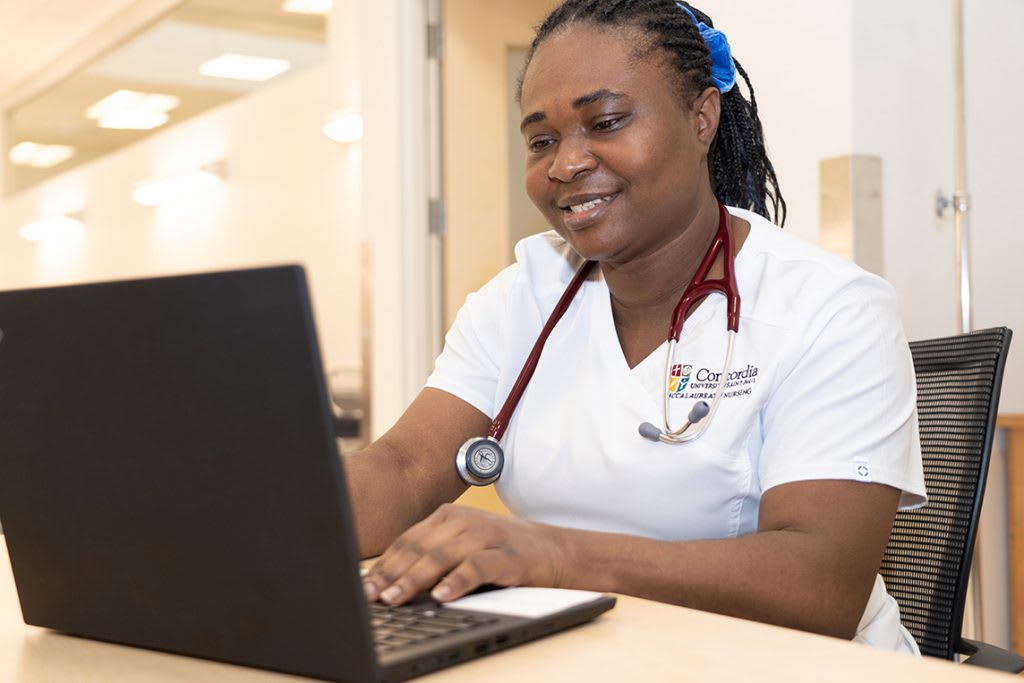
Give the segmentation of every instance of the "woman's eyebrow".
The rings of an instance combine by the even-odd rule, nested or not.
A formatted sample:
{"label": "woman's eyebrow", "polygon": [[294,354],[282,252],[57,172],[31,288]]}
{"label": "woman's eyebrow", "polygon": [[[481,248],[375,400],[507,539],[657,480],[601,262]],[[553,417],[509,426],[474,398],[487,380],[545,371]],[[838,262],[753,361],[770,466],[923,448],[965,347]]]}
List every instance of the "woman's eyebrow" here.
{"label": "woman's eyebrow", "polygon": [[572,108],[576,110],[599,101],[619,99],[625,97],[625,93],[616,92],[606,89],[600,89],[579,97],[573,101]]}
{"label": "woman's eyebrow", "polygon": [[[574,111],[599,101],[620,99],[627,96],[623,93],[617,92],[606,89],[599,89],[576,98],[571,105]],[[520,131],[524,131],[525,127],[531,124],[546,120],[546,114],[542,111],[536,111],[523,118],[520,127]]]}
{"label": "woman's eyebrow", "polygon": [[536,111],[523,118],[520,127],[521,133],[525,128],[525,127],[531,124],[543,121],[546,119],[546,114],[541,111]]}

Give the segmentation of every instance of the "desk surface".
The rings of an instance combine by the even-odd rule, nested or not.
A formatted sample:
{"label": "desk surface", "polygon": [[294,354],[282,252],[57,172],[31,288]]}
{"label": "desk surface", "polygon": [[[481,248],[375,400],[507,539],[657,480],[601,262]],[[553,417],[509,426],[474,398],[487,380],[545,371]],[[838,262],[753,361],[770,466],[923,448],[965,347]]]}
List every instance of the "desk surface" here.
{"label": "desk surface", "polygon": [[[638,679],[649,681],[707,680],[812,683],[824,681],[868,683],[883,681],[926,681],[930,683],[1009,680],[1005,675],[935,660],[924,660],[832,639],[623,596],[614,609],[585,626],[420,678],[426,683],[470,681],[492,683],[544,680],[600,682]],[[72,680],[83,682],[152,681],[202,681],[265,683],[301,680],[289,676],[66,636],[23,624],[4,543],[0,544],[0,681],[36,683]]]}

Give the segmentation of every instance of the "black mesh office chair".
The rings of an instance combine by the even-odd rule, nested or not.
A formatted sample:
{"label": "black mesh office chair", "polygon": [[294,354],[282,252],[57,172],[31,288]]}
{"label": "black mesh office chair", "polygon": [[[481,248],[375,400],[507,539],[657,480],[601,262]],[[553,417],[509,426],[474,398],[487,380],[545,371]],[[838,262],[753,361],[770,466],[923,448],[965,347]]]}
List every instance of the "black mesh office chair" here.
{"label": "black mesh office chair", "polygon": [[959,654],[972,656],[964,662],[1016,673],[1024,670],[1024,659],[1012,652],[961,637],[968,578],[985,487],[1005,359],[1012,333],[1008,328],[993,328],[958,336],[919,341],[910,343],[917,381],[919,420],[924,471],[929,500],[925,508],[897,513],[880,571],[890,593],[900,605],[902,622],[918,642],[922,654],[952,660]]}

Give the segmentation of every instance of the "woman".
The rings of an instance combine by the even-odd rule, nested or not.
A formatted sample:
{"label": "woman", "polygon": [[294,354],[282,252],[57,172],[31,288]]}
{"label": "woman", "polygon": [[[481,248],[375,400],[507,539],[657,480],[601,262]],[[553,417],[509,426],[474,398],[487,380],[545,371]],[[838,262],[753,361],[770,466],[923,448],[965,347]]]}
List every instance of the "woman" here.
{"label": "woman", "polygon": [[[891,287],[852,265],[787,236],[763,217],[785,209],[762,138],[750,83],[707,16],[674,0],[567,0],[539,27],[521,83],[522,130],[527,151],[526,188],[555,231],[526,239],[516,249],[517,261],[466,301],[427,386],[391,431],[346,462],[363,553],[385,553],[366,577],[367,597],[401,604],[425,589],[444,602],[484,584],[559,586],[630,594],[915,652],[915,647],[877,573],[896,509],[924,503],[912,367]],[[666,378],[666,327],[720,228],[731,234],[741,306],[738,333],[721,400],[700,438],[678,445],[643,439],[636,427],[645,422],[681,424],[695,403],[716,393],[725,352],[727,307],[723,296],[707,296],[688,316]],[[466,489],[451,460],[466,439],[483,434],[509,392],[545,322],[583,262],[596,262],[551,333],[505,435],[506,465],[496,488],[516,518],[447,505]],[[722,251],[714,255],[708,278],[728,275]],[[734,85],[737,69],[751,92],[749,103]]]}

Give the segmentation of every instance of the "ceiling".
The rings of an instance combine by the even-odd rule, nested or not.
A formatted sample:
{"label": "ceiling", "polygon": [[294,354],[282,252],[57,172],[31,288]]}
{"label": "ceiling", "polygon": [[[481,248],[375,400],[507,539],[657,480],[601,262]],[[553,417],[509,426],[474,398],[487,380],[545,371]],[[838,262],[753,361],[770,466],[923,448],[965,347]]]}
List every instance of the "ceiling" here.
{"label": "ceiling", "polygon": [[5,0],[0,0],[0,102],[7,92],[43,68],[98,29],[111,18],[133,4],[132,0]]}
{"label": "ceiling", "polygon": [[291,13],[282,10],[282,0],[190,0],[174,11],[174,19],[238,31],[303,40],[324,42],[325,21],[322,16]]}
{"label": "ceiling", "polygon": [[[12,194],[99,156],[142,139],[157,131],[105,130],[83,116],[88,107],[120,88],[180,97],[181,104],[170,112],[169,126],[260,87],[264,84],[201,76],[197,70],[200,63],[226,52],[286,58],[294,70],[320,62],[325,56],[325,18],[282,12],[280,0],[189,0],[140,33],[128,37],[123,44],[46,91],[7,112],[7,148],[26,140],[47,144],[71,145],[76,151],[72,158],[48,170],[7,164],[6,189]],[[94,32],[133,0],[0,0],[0,96],[26,79]],[[46,36],[45,40],[21,40],[20,35]],[[18,59],[19,48],[27,52]],[[8,45],[11,39],[22,47]]]}

